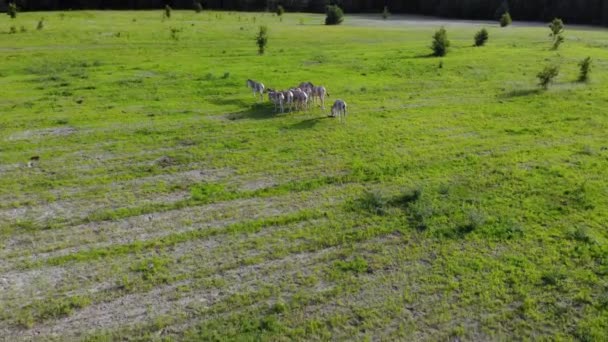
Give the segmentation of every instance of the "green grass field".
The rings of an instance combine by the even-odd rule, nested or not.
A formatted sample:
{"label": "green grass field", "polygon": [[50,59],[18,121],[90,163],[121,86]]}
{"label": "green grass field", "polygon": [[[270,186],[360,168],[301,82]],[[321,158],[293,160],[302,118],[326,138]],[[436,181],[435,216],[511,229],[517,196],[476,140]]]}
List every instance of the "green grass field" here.
{"label": "green grass field", "polygon": [[[485,47],[473,47],[473,34],[483,26],[469,23],[444,22],[453,47],[445,58],[429,57],[431,38],[437,23],[348,17],[341,27],[322,26],[323,15],[287,13],[281,21],[273,14],[175,11],[168,21],[160,11],[20,13],[16,20],[0,20],[0,340],[247,340],[571,340],[600,341],[608,339],[608,86],[608,33],[605,29],[567,28],[565,44],[552,52],[548,28],[540,26],[499,27],[488,23],[490,39]],[[244,83],[250,77],[280,90],[307,81],[327,86],[331,102],[340,97],[350,106],[346,124],[327,117],[329,108],[275,115],[269,102],[258,103]],[[536,73],[549,64],[560,65],[560,74],[548,91],[538,91]],[[258,56],[254,38],[260,24],[270,27],[267,54]],[[594,59],[590,82],[579,84],[577,63],[588,55]],[[41,158],[33,168],[26,165],[33,155]],[[45,17],[43,30],[35,30],[39,18]]]}

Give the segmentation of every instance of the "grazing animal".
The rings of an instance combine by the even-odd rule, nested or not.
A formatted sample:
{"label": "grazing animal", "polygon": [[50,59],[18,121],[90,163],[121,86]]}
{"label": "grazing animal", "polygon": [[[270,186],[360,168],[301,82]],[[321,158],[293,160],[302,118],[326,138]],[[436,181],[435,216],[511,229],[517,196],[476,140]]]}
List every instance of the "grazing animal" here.
{"label": "grazing animal", "polygon": [[292,91],[291,90],[287,90],[282,92],[285,99],[285,103],[289,106],[289,111],[291,112],[293,109],[293,100],[294,96]]}
{"label": "grazing animal", "polygon": [[275,112],[280,109],[280,112],[283,113],[284,111],[284,104],[285,98],[282,92],[273,90],[274,89],[268,89],[268,95],[269,101],[273,103],[275,107]]}
{"label": "grazing animal", "polygon": [[263,99],[263,95],[265,88],[264,84],[263,83],[254,81],[250,79],[248,79],[246,83],[248,87],[252,89],[253,93],[253,94],[256,98],[258,93],[260,97],[262,101]]}
{"label": "grazing animal", "polygon": [[334,102],[334,103],[331,109],[331,116],[334,117],[337,115],[339,118],[341,122],[343,116],[345,120],[346,119],[347,111],[347,105],[345,101],[339,99]]}
{"label": "grazing animal", "polygon": [[296,105],[296,108],[301,110],[307,108],[308,98],[309,98],[307,93],[302,90],[298,88],[293,92],[295,105]]}
{"label": "grazing animal", "polygon": [[327,93],[326,88],[322,86],[317,86],[312,88],[312,100],[313,104],[315,102],[314,100],[315,98],[319,98],[322,109],[325,109],[324,103],[326,94],[328,96],[329,96]]}

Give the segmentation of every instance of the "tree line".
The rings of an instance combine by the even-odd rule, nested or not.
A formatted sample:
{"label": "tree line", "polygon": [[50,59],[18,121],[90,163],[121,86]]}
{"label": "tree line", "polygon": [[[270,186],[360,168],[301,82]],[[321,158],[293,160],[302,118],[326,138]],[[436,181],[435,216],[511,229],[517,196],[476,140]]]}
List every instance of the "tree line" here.
{"label": "tree line", "polygon": [[[498,19],[504,12],[509,11],[514,20],[549,21],[556,17],[563,19],[567,23],[572,23],[602,25],[608,25],[608,0],[201,0],[203,7],[208,9],[229,10],[274,10],[279,3],[288,11],[324,12],[327,4],[337,4],[347,13],[367,12],[382,12],[385,6],[393,13],[401,13],[431,15],[453,18],[474,19]],[[107,9],[141,9],[162,8],[167,4],[174,8],[193,8],[195,0],[14,0],[21,10]],[[4,11],[11,0],[0,0],[0,6]]]}

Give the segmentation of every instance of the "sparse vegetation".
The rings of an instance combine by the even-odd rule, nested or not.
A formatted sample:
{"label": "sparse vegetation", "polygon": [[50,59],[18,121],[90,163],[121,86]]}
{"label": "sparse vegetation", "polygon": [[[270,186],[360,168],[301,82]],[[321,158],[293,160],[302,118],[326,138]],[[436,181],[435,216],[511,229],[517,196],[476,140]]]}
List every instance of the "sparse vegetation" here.
{"label": "sparse vegetation", "polygon": [[344,19],[344,14],[342,9],[337,5],[328,5],[326,8],[326,12],[325,25],[338,25],[342,23]]}
{"label": "sparse vegetation", "polygon": [[7,15],[8,15],[13,19],[15,19],[17,15],[18,9],[18,8],[15,2],[9,2],[7,8]]}
{"label": "sparse vegetation", "polygon": [[551,31],[550,36],[551,36],[553,40],[553,44],[552,46],[553,50],[557,50],[564,40],[563,34],[564,30],[564,26],[562,20],[557,18],[555,18],[549,25],[549,27]]}
{"label": "sparse vegetation", "polygon": [[384,6],[384,8],[382,14],[382,18],[385,20],[389,18],[390,14],[389,9],[388,11],[388,6]]}
{"label": "sparse vegetation", "polygon": [[438,57],[442,57],[447,54],[450,43],[447,36],[447,31],[443,27],[436,31],[433,37],[433,41],[431,47],[433,51],[433,55]]}
{"label": "sparse vegetation", "polygon": [[484,28],[483,28],[475,34],[474,41],[475,39],[475,46],[479,46],[478,47],[485,45],[489,37],[488,31]]}
{"label": "sparse vegetation", "polygon": [[511,16],[509,12],[505,12],[500,18],[499,22],[501,27],[506,27],[511,25],[512,21],[512,20]]}
{"label": "sparse vegetation", "polygon": [[256,43],[258,47],[258,54],[263,55],[268,42],[268,30],[267,26],[263,25],[259,27],[258,35],[256,37]]}
{"label": "sparse vegetation", "polygon": [[592,61],[590,56],[585,58],[579,64],[580,71],[578,81],[581,82],[587,82],[589,79],[589,75],[591,68]]}
{"label": "sparse vegetation", "polygon": [[559,72],[559,67],[555,66],[546,66],[542,71],[537,74],[537,78],[539,79],[539,85],[542,89],[547,90],[550,84],[553,82],[554,78],[558,76]]}
{"label": "sparse vegetation", "polygon": [[170,30],[170,36],[172,40],[178,41],[179,39],[179,34],[184,30],[180,28],[171,27]]}

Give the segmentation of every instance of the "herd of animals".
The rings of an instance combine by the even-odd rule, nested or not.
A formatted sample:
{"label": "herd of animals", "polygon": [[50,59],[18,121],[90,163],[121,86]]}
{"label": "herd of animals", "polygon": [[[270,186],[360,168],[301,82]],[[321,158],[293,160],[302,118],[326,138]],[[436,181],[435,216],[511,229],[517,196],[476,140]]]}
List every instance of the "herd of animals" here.
{"label": "herd of animals", "polygon": [[[263,83],[248,79],[246,83],[248,87],[252,90],[255,97],[259,97],[263,102],[265,90],[267,92],[269,101],[274,105],[276,111],[284,112],[286,106],[290,111],[297,110],[306,110],[318,101],[322,109],[325,109],[325,96],[329,97],[326,88],[322,86],[315,86],[310,82],[303,82],[297,87],[282,91],[278,91],[270,88],[266,89]],[[346,118],[347,110],[347,105],[345,101],[337,99],[334,103],[331,109],[330,117],[337,117],[341,120]]]}

